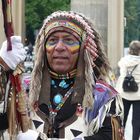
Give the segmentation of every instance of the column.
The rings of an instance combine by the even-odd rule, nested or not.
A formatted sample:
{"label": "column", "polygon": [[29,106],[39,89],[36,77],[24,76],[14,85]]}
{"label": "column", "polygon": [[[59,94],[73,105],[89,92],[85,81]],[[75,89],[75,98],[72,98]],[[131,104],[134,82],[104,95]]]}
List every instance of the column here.
{"label": "column", "polygon": [[114,70],[114,72],[117,68],[117,63],[122,56],[123,54],[123,49],[124,31],[123,19],[124,11],[124,0],[71,0],[71,10],[79,12],[81,12],[93,20],[93,23],[98,30],[101,35],[105,50],[109,59],[111,66]]}
{"label": "column", "polygon": [[123,55],[124,41],[124,0],[109,0],[108,5],[108,51],[107,51],[110,62],[112,67],[116,70],[117,66],[117,64],[119,60]]}

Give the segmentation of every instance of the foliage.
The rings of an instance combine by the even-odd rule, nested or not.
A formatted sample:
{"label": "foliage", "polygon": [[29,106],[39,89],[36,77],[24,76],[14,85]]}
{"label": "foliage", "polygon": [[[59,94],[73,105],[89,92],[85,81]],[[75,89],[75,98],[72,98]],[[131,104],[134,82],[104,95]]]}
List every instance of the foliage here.
{"label": "foliage", "polygon": [[35,35],[35,31],[39,29],[40,29],[40,28],[42,24],[44,19],[50,14],[55,11],[60,10],[69,10],[70,8],[70,0],[26,0],[25,3],[25,14],[26,30],[26,37],[30,43],[34,44]]}
{"label": "foliage", "polygon": [[124,46],[127,47],[128,47],[130,42],[133,40],[140,40],[140,21],[139,23],[140,19],[140,0],[125,0],[125,6],[124,15],[126,18],[126,26],[124,32],[125,30],[124,44],[125,42]]}

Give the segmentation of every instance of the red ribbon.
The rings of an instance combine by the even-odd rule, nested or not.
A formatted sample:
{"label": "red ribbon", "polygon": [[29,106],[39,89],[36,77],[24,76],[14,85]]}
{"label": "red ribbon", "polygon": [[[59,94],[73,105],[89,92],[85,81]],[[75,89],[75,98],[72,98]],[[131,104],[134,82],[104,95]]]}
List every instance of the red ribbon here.
{"label": "red ribbon", "polygon": [[12,86],[16,88],[15,89],[16,91],[14,92],[19,93],[21,92],[21,83],[19,75],[13,76],[15,75],[10,74],[10,78],[9,76]]}

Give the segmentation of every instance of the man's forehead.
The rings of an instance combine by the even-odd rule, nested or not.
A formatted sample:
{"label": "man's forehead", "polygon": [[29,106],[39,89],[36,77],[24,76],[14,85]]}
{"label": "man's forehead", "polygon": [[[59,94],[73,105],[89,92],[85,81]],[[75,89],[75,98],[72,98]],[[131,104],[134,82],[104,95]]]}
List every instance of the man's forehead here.
{"label": "man's forehead", "polygon": [[58,31],[53,33],[52,33],[49,38],[52,37],[69,37],[74,38],[76,37],[72,34],[65,31]]}

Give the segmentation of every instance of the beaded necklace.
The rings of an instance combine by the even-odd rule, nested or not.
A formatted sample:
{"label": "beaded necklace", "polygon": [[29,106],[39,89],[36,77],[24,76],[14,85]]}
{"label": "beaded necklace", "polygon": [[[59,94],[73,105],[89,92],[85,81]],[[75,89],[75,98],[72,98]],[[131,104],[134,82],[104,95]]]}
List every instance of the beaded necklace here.
{"label": "beaded necklace", "polygon": [[[58,74],[53,71],[49,69],[48,69],[52,79],[51,78],[51,83],[52,89],[53,87],[56,92],[56,96],[55,94],[54,97],[51,98],[53,104],[51,104],[51,100],[48,105],[49,113],[49,119],[50,125],[49,129],[48,134],[50,137],[53,137],[54,132],[55,134],[55,129],[53,127],[55,119],[56,116],[59,110],[61,109],[65,102],[73,92],[73,85],[76,74],[76,69],[75,69],[70,72],[66,74]],[[66,90],[69,89],[65,94],[64,97],[62,96],[61,92]]]}
{"label": "beaded necklace", "polygon": [[74,82],[74,79],[73,78],[71,79],[65,79],[67,80],[61,79],[63,80],[59,79],[52,79],[51,82],[51,87],[52,91],[50,92],[52,92],[51,97],[51,102],[56,106],[60,103],[62,99],[64,94],[68,91],[69,88],[70,90],[70,86],[71,88]]}
{"label": "beaded necklace", "polygon": [[56,116],[58,111],[61,109],[65,102],[68,98],[73,92],[73,87],[71,87],[67,92],[60,102],[56,107],[54,110],[52,107],[52,105],[50,101],[48,105],[49,113],[49,119],[50,125],[49,132],[48,132],[51,137],[55,132],[55,129],[54,131],[53,126],[55,119]]}
{"label": "beaded necklace", "polygon": [[64,97],[63,97],[61,101],[55,109],[53,110],[51,103],[49,102],[48,106],[50,113],[50,114],[54,114],[57,115],[57,113],[61,108],[64,104],[68,97],[72,94],[73,90],[73,87],[71,87],[70,90],[68,90]]}

